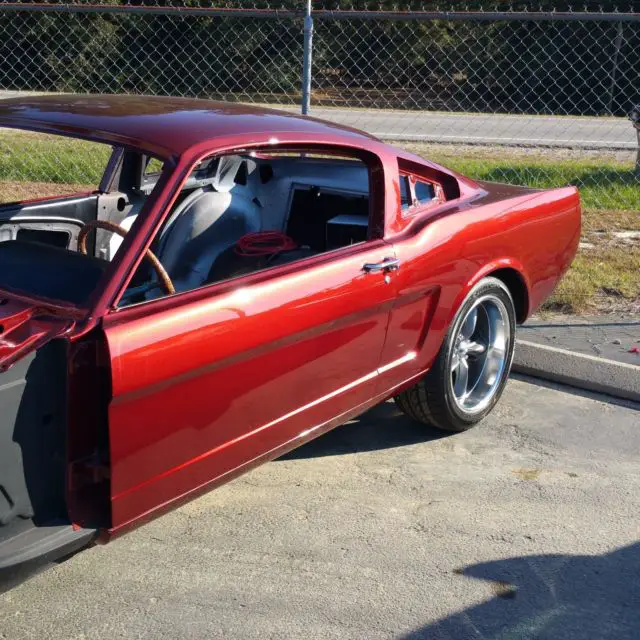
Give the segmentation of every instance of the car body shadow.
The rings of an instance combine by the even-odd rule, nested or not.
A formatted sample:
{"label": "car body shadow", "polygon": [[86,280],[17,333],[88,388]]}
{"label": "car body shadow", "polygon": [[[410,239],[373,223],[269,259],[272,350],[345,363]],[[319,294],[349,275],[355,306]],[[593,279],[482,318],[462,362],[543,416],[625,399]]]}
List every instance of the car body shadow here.
{"label": "car body shadow", "polygon": [[303,459],[393,448],[417,443],[430,441],[454,435],[414,421],[402,414],[392,400],[376,406],[360,416],[333,430],[282,456],[279,460]]}
{"label": "car body shadow", "polygon": [[640,636],[640,543],[635,543],[606,554],[592,556],[555,554],[526,556],[500,560],[474,565],[455,571],[459,575],[489,582],[495,597],[402,636],[402,640],[450,640],[512,638],[520,640],[555,640],[564,638],[575,640],[637,640]]}

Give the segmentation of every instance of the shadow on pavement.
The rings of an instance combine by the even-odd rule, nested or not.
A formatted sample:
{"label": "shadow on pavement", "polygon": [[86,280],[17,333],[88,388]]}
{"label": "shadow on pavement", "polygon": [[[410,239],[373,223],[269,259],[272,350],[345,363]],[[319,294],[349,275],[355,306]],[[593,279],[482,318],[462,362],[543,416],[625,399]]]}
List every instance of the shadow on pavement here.
{"label": "shadow on pavement", "polygon": [[300,459],[393,448],[437,439],[454,435],[416,422],[406,417],[398,410],[393,402],[384,402],[348,423],[332,430],[322,436],[283,456],[279,459],[287,460]]}
{"label": "shadow on pavement", "polygon": [[501,560],[469,566],[456,572],[463,576],[489,582],[495,594],[490,600],[474,606],[403,636],[401,640],[478,640],[483,639],[520,640],[637,640],[640,636],[640,543],[635,543],[607,554],[595,556],[565,555],[537,555]]}
{"label": "shadow on pavement", "polygon": [[[613,405],[619,406],[636,411],[640,411],[640,404],[628,399],[618,398],[600,393],[539,378],[520,373],[515,373],[511,372],[509,378],[548,389],[558,391],[580,397],[586,398]],[[640,639],[640,632],[638,638]]]}

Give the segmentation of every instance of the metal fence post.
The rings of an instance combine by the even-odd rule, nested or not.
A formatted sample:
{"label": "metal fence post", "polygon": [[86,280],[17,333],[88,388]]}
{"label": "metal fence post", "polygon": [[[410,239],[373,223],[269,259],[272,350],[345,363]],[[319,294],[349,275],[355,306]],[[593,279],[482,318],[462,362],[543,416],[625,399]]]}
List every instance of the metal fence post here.
{"label": "metal fence post", "polygon": [[616,87],[619,58],[623,37],[623,22],[618,23],[617,33],[614,45],[613,68],[611,74],[611,79],[607,112],[612,115],[615,88]]}
{"label": "metal fence post", "polygon": [[302,82],[302,100],[301,111],[303,115],[307,115],[310,109],[311,87],[312,59],[313,20],[311,13],[311,0],[307,0],[304,22],[304,42],[303,59]]}

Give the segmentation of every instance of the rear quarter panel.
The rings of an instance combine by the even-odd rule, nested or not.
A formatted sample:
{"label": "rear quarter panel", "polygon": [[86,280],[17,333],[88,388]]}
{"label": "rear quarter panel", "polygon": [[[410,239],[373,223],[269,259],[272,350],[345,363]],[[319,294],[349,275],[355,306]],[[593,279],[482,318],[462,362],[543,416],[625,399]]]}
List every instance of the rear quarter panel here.
{"label": "rear quarter panel", "polygon": [[[482,278],[500,269],[508,268],[517,271],[527,290],[525,307],[520,314],[521,321],[538,307],[550,294],[571,263],[577,249],[580,235],[580,205],[578,191],[573,187],[544,191],[483,183],[477,197],[416,214],[402,232],[390,238],[401,264],[400,270],[393,274],[398,293],[397,303],[392,310],[383,361],[415,348],[419,355],[403,373],[408,377],[428,368],[437,354],[455,313],[471,288]],[[381,380],[383,385],[392,381]]]}

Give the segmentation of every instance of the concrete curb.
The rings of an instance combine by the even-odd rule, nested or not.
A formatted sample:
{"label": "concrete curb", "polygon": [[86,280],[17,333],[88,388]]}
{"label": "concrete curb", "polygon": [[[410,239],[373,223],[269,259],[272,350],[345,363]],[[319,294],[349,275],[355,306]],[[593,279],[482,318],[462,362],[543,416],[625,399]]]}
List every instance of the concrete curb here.
{"label": "concrete curb", "polygon": [[617,397],[640,402],[640,367],[527,341],[517,339],[513,364],[513,371]]}

